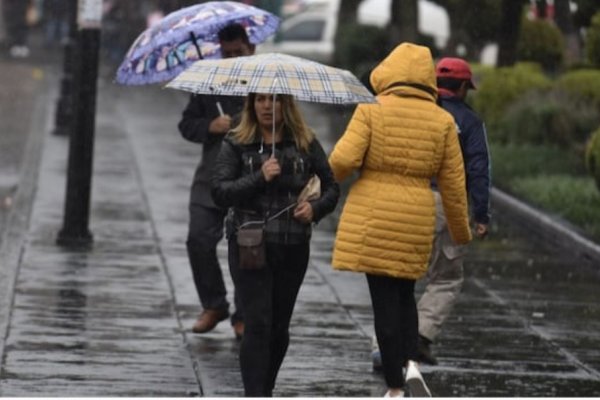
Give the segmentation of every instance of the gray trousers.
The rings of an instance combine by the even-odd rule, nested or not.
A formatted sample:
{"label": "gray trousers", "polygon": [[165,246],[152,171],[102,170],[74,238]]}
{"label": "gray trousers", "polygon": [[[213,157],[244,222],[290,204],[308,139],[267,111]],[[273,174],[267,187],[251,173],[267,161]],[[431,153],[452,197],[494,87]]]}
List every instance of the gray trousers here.
{"label": "gray trousers", "polygon": [[[229,310],[229,304],[226,298],[226,289],[216,249],[219,242],[223,237],[224,219],[227,211],[192,203],[190,207],[190,218],[188,236],[186,244],[189,259],[197,292],[204,309],[223,310]],[[230,259],[229,268],[234,286],[234,301],[236,310],[230,319],[232,323],[243,320],[241,302],[237,287],[238,270],[237,263],[232,263]],[[227,253],[229,258],[231,254]]]}
{"label": "gray trousers", "polygon": [[458,296],[462,289],[464,277],[463,270],[463,264],[467,249],[467,245],[454,245],[449,233],[446,218],[444,213],[440,193],[434,192],[436,207],[436,218],[434,242],[428,270],[426,278],[427,282],[425,289],[417,305],[419,324],[419,334],[433,342],[439,334],[442,326],[455,306]]}

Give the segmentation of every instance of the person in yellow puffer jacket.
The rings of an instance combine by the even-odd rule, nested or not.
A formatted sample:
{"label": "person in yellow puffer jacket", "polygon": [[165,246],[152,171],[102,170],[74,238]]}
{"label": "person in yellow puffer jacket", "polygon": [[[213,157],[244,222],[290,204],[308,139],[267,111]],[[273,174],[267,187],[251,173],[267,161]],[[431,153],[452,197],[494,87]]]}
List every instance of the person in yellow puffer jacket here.
{"label": "person in yellow puffer jacket", "polygon": [[[360,172],[358,178],[352,185],[340,218],[333,255],[334,269],[365,273],[371,296],[376,337],[381,351],[384,376],[389,389],[385,396],[403,395],[405,382],[414,397],[431,395],[415,363],[418,339],[418,320],[414,292],[415,281],[426,273],[434,236],[435,202],[430,179],[437,180],[452,239],[458,244],[467,244],[472,238],[469,226],[463,160],[453,117],[436,104],[437,90],[433,59],[429,48],[409,43],[401,43],[370,74],[370,83],[377,96],[378,104],[360,104],[329,158],[336,179],[339,183],[356,171]],[[403,366],[407,368],[405,378],[402,373]]]}

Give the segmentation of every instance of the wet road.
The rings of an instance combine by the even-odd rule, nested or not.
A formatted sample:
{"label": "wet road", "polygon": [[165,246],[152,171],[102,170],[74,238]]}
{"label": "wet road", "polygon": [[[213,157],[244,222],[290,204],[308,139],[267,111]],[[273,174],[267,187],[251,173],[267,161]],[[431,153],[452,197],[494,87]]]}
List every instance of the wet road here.
{"label": "wet road", "polygon": [[[221,323],[211,334],[193,335],[190,330],[199,308],[185,252],[188,190],[201,147],[184,142],[175,129],[187,95],[157,88],[119,88],[102,81],[98,106],[91,226],[96,242],[91,252],[72,252],[55,247],[53,242],[62,217],[66,139],[47,135],[33,217],[20,263],[0,371],[0,396],[229,396],[242,396],[237,356],[238,346],[228,322]],[[571,256],[543,246],[534,235],[515,226],[506,215],[497,214],[490,239],[474,245],[467,263],[465,289],[434,350],[441,364],[422,369],[435,396],[598,396],[600,392],[600,312],[597,291],[600,281],[597,266],[587,267]],[[362,275],[333,271],[329,265],[335,220],[329,217],[314,233],[311,262],[292,322],[291,344],[274,393],[278,396],[381,396],[385,391],[382,375],[371,372],[370,341],[373,329],[367,285]],[[342,117],[330,119],[321,107],[306,106],[306,112],[325,146],[330,148],[351,111],[335,109]],[[225,269],[225,243],[218,248]],[[232,289],[229,274],[225,272],[228,288]]]}
{"label": "wet road", "polygon": [[35,93],[41,90],[44,78],[43,70],[28,63],[10,62],[0,60],[1,73],[5,77],[1,78],[2,88],[0,92],[0,119],[2,123],[2,132],[0,136],[0,243],[2,239],[1,233],[5,225],[9,210],[13,206],[14,196],[18,183],[25,150],[27,144],[32,123],[31,114],[35,107]]}
{"label": "wet road", "polygon": [[[541,246],[532,234],[509,224],[507,216],[497,215],[491,238],[475,245],[467,264],[467,280],[464,293],[435,350],[440,359],[440,366],[424,368],[434,394],[445,396],[586,396],[600,393],[600,334],[600,308],[597,303],[598,269],[580,266],[569,254],[562,254]],[[382,389],[382,378],[370,370],[369,349],[372,330],[370,304],[363,276],[347,273],[333,272],[329,265],[335,222],[331,219],[319,227],[314,238],[311,269],[301,292],[292,328],[292,344],[281,372],[279,396],[301,395],[378,396]],[[167,243],[177,243],[185,232],[180,224],[185,217],[186,196],[175,200],[173,194],[181,191],[191,180],[192,169],[183,170],[185,159],[195,151],[186,143],[176,143],[177,133],[164,135],[170,128],[165,122],[149,116],[135,121],[136,126],[128,130],[136,148],[142,176],[147,185],[149,204],[154,211],[159,236]],[[188,338],[207,381],[216,380],[215,395],[240,395],[240,390],[224,390],[223,374],[238,387],[236,345],[229,340],[231,333],[227,324],[223,322],[216,333],[203,336],[193,335]],[[323,107],[307,106],[306,112],[327,148],[331,146],[352,110],[336,108],[329,110],[343,114],[333,121],[322,113]],[[187,283],[177,281],[180,274],[173,274],[178,296],[177,306],[187,328],[193,323],[195,295]],[[134,94],[128,92],[122,96],[134,96],[136,100],[127,102],[121,112],[143,116],[157,99],[152,91],[140,90]],[[168,165],[155,163],[161,152],[175,145],[177,156]],[[185,270],[186,261],[182,252],[170,260],[169,250],[166,261]],[[160,137],[156,143],[150,138],[153,130]],[[225,249],[220,252],[225,266]],[[167,91],[166,96],[180,97]],[[320,366],[317,372],[313,370],[315,364]]]}

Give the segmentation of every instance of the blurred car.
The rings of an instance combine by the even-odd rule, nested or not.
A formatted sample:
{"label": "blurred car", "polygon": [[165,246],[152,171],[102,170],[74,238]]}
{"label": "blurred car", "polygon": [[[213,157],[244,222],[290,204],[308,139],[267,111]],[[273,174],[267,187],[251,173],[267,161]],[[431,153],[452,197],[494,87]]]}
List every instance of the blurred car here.
{"label": "blurred car", "polygon": [[331,64],[334,52],[334,39],[337,27],[337,19],[339,7],[339,0],[321,1],[306,1],[301,11],[290,16],[283,21],[278,32],[274,38],[258,46],[257,52],[261,53],[272,52],[279,52],[310,59],[327,64]]}
{"label": "blurred car", "polygon": [[[332,64],[334,53],[334,40],[338,22],[338,15],[340,0],[305,0],[299,12],[293,14],[285,19],[282,23],[279,31],[274,38],[258,46],[257,52],[261,53],[270,52],[280,52],[310,59],[327,64]],[[447,13],[443,8],[427,0],[419,0],[419,28],[421,32],[433,36],[437,47],[443,47],[448,39],[449,33],[449,25]],[[383,26],[389,23],[390,15],[391,0],[363,0],[358,9],[358,20],[360,24]]]}

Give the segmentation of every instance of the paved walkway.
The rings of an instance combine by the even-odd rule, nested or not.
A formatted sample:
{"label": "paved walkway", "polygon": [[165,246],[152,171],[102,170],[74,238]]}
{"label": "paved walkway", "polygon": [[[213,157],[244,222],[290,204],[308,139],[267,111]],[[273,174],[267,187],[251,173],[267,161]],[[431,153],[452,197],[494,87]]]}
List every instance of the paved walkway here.
{"label": "paved walkway", "polygon": [[[30,218],[25,206],[20,210],[12,228],[0,257],[4,265],[0,303],[0,396],[242,396],[237,356],[239,346],[227,321],[210,333],[196,336],[189,331],[199,309],[185,250],[188,192],[201,149],[182,140],[175,128],[188,95],[156,88],[119,88],[102,80],[98,105],[90,229],[95,237],[91,251],[69,251],[53,244],[62,223],[68,142],[64,137],[51,136],[53,91],[40,95],[30,161],[23,174],[30,177],[33,200]],[[441,365],[423,369],[435,396],[592,396],[600,394],[600,307],[597,303],[598,271],[573,265],[570,256],[542,247],[514,227],[504,225],[501,215],[492,235],[497,238],[473,246],[464,293],[436,348]],[[372,372],[369,356],[372,321],[366,281],[358,274],[334,272],[329,265],[335,221],[330,219],[318,227],[313,242],[311,262],[296,308],[291,329],[292,341],[275,389],[276,396],[381,396],[386,389],[381,376]],[[308,108],[312,122],[329,148],[341,126],[331,126],[321,108]],[[218,247],[225,271],[225,243]],[[224,273],[230,290],[229,273]]]}

